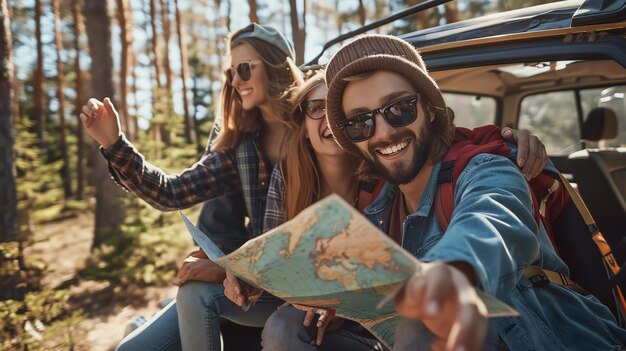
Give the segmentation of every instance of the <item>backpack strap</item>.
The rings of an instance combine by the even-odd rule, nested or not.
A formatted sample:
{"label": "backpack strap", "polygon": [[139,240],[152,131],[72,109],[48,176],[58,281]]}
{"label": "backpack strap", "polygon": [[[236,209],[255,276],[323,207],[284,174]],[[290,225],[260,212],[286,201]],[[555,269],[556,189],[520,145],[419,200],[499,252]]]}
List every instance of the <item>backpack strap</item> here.
{"label": "backpack strap", "polygon": [[501,135],[501,131],[499,127],[491,125],[470,130],[466,128],[458,127],[455,130],[455,138],[453,144],[443,158],[440,170],[438,176],[438,189],[435,195],[435,209],[438,222],[443,231],[447,229],[454,210],[454,190],[456,185],[456,181],[471,159],[475,156],[482,153],[489,153],[504,156],[508,156],[511,150],[505,145]]}
{"label": "backpack strap", "polygon": [[[603,258],[606,267],[616,276],[619,274],[621,269],[614,257],[610,246],[597,226],[590,212],[578,192],[574,189],[566,178],[559,172],[558,174],[564,187],[567,191],[583,219],[595,244],[599,250]],[[618,299],[622,308],[622,312],[626,315],[626,300],[620,286],[616,285],[614,287]]]}
{"label": "backpack strap", "polygon": [[439,186],[435,196],[435,208],[437,219],[441,228],[445,231],[449,224],[454,208],[454,196],[453,173],[455,165],[455,161],[453,160],[442,162],[438,176],[438,182]]}
{"label": "backpack strap", "polygon": [[358,209],[360,213],[363,213],[365,208],[371,204],[374,201],[381,191],[385,183],[385,180],[375,180],[377,181],[364,182],[360,182],[359,186]]}
{"label": "backpack strap", "polygon": [[553,271],[544,269],[538,266],[528,266],[523,270],[523,275],[535,286],[544,287],[551,283],[566,287],[583,295],[590,295],[587,291],[579,285],[575,283],[570,279],[566,276],[560,273]]}

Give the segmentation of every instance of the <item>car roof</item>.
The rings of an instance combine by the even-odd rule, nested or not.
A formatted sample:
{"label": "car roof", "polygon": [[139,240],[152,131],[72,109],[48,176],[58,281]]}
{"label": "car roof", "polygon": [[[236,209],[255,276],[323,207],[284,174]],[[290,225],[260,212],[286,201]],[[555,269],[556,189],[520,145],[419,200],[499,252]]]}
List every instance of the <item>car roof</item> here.
{"label": "car roof", "polygon": [[573,16],[584,1],[580,0],[570,0],[557,2],[483,16],[471,19],[421,30],[398,36],[417,47],[422,47],[458,41],[502,35],[529,32],[552,29],[567,28],[571,25]]}
{"label": "car roof", "polygon": [[563,29],[611,23],[620,23],[622,27],[626,27],[626,0],[568,0],[533,6],[515,10],[492,14],[453,23],[425,29],[398,36],[416,47],[420,48],[481,38],[490,38],[521,33],[529,33],[559,29]]}

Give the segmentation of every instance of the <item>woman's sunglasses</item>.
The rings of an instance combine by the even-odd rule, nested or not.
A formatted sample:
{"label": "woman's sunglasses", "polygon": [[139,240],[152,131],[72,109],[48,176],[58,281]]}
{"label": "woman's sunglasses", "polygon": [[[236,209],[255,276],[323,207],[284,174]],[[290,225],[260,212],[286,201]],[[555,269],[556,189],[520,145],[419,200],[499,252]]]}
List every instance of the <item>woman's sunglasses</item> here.
{"label": "woman's sunglasses", "polygon": [[233,70],[233,67],[227,69],[226,72],[227,80],[230,85],[234,79],[235,70],[239,78],[243,81],[248,81],[251,77],[251,73],[254,66],[261,62],[257,60],[252,61],[246,61],[239,63]]}
{"label": "woman's sunglasses", "polygon": [[373,136],[376,127],[375,120],[376,114],[380,113],[388,124],[393,127],[403,127],[410,124],[416,120],[418,115],[417,104],[420,98],[419,94],[392,103],[382,107],[366,113],[362,113],[341,121],[337,125],[347,138],[353,142],[361,142],[367,140]]}
{"label": "woman's sunglasses", "polygon": [[301,103],[300,106],[301,110],[303,111],[305,115],[314,120],[318,120],[324,118],[326,114],[326,99],[316,99],[314,100],[307,100]]}

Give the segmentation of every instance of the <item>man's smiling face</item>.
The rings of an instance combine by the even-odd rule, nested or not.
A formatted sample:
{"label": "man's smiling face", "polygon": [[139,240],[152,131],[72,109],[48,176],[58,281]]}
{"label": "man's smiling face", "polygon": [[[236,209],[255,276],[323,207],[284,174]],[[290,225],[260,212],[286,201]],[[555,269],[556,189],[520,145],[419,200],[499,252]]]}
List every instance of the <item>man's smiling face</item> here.
{"label": "man's smiling face", "polygon": [[[379,112],[375,113],[375,131],[370,139],[355,143],[366,162],[370,163],[379,175],[391,182],[397,184],[406,184],[413,180],[428,160],[432,145],[432,136],[430,124],[432,117],[427,115],[423,108],[424,102],[418,100],[415,110],[418,118],[404,127],[392,127]],[[417,92],[410,82],[400,75],[390,71],[375,71],[370,75],[360,79],[351,80],[345,89],[342,100],[342,107],[347,119],[415,96]]]}

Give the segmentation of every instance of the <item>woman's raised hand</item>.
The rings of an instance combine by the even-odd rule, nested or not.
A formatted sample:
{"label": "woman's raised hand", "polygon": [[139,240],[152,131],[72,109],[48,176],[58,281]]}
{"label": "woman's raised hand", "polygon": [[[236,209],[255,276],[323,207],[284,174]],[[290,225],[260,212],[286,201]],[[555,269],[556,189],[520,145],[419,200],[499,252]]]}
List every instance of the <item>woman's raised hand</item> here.
{"label": "woman's raised hand", "polygon": [[503,127],[501,133],[501,134],[504,139],[517,144],[518,149],[517,160],[518,165],[521,169],[526,179],[529,180],[537,176],[545,167],[549,159],[544,145],[538,138],[538,137],[525,130],[516,130],[509,127]]}
{"label": "woman's raised hand", "polygon": [[92,97],[82,108],[80,118],[88,134],[106,149],[112,146],[121,136],[120,120],[119,115],[115,109],[110,99],[108,97],[102,102]]}

